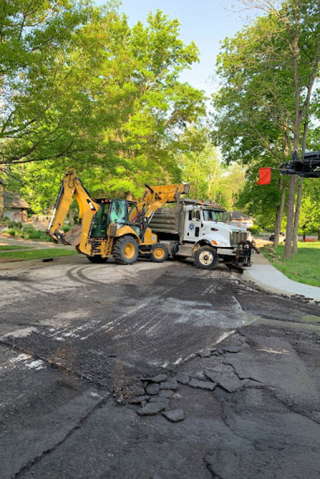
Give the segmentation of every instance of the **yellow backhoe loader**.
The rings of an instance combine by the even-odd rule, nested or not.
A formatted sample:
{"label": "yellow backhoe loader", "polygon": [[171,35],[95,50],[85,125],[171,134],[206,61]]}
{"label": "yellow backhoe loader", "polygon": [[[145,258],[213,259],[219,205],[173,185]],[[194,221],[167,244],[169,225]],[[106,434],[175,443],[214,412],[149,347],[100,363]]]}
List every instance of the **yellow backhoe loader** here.
{"label": "yellow backhoe loader", "polygon": [[[90,261],[95,263],[104,262],[112,255],[118,264],[133,264],[137,259],[139,255],[148,257],[155,262],[161,262],[167,260],[168,252],[166,246],[158,242],[157,235],[149,228],[149,224],[156,210],[167,203],[177,202],[182,194],[188,193],[190,185],[182,184],[147,187],[141,202],[115,199],[92,199],[73,169],[70,169],[63,179],[50,223],[46,232],[56,242],[74,245],[79,253],[85,254]],[[64,235],[61,229],[73,199],[74,195],[79,205],[79,224]]]}

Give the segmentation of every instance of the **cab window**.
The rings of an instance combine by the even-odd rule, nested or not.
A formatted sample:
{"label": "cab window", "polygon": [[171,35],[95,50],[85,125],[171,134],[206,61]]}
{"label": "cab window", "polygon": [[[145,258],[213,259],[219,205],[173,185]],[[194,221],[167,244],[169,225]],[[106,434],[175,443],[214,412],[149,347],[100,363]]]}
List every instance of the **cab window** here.
{"label": "cab window", "polygon": [[226,222],[226,212],[222,211],[215,211],[211,210],[207,209],[209,210],[203,210],[204,220],[207,221]]}
{"label": "cab window", "polygon": [[189,220],[193,220],[200,221],[201,219],[201,214],[199,209],[194,209],[190,211],[189,216]]}
{"label": "cab window", "polygon": [[98,210],[93,219],[93,224],[91,234],[92,237],[106,237],[107,225],[107,219],[109,207],[109,203],[105,203],[100,205]]}
{"label": "cab window", "polygon": [[214,221],[216,220],[215,216],[215,212],[211,210],[203,210],[204,220],[207,221]]}
{"label": "cab window", "polygon": [[110,222],[112,223],[123,224],[127,222],[127,208],[126,201],[122,200],[113,200],[110,211]]}

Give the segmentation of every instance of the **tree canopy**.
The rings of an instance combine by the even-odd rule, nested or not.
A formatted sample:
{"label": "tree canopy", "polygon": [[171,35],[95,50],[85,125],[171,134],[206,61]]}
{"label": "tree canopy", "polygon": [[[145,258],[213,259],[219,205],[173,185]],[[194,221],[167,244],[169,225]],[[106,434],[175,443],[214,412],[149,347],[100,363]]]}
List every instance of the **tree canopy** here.
{"label": "tree canopy", "polygon": [[[256,166],[276,166],[285,161],[289,161],[291,155],[296,149],[302,155],[308,145],[307,133],[316,110],[313,106],[315,98],[312,93],[319,66],[320,52],[320,3],[307,0],[284,1],[278,9],[273,1],[265,0],[241,0],[245,5],[263,8],[264,15],[257,18],[252,25],[246,27],[233,38],[224,41],[217,65],[222,84],[220,91],[213,97],[215,126],[213,135],[217,144],[221,146],[223,155],[228,162],[237,160],[249,165],[248,171],[252,170],[258,172]],[[296,177],[291,177],[287,200],[287,239],[286,249],[290,257],[291,240],[293,232],[293,218],[296,184]],[[302,185],[300,185],[297,201],[295,224],[295,232],[297,232]],[[270,195],[270,199],[278,199],[278,205],[280,210],[280,198],[285,199],[279,192],[276,196]],[[261,188],[255,192],[262,198],[266,195]],[[248,180],[252,182],[252,176],[249,172]],[[251,192],[256,189],[252,185]]]}
{"label": "tree canopy", "polygon": [[[17,0],[12,4],[6,1],[2,7],[3,34],[0,38],[3,56],[1,60],[2,114],[0,118],[1,137],[0,148],[0,163],[31,182],[30,195],[38,196],[43,187],[38,181],[51,182],[53,172],[59,177],[62,171],[72,164],[90,185],[94,194],[108,193],[117,196],[130,190],[134,195],[141,193],[145,182],[179,181],[181,172],[174,159],[177,152],[185,148],[183,134],[187,127],[206,114],[204,93],[179,80],[180,72],[191,67],[198,59],[198,49],[193,42],[186,46],[179,37],[179,21],[171,19],[160,11],[150,13],[145,24],[139,22],[130,29],[125,15],[120,15],[114,2],[100,9],[89,4],[72,1],[24,2]],[[47,192],[47,203],[53,200]]]}

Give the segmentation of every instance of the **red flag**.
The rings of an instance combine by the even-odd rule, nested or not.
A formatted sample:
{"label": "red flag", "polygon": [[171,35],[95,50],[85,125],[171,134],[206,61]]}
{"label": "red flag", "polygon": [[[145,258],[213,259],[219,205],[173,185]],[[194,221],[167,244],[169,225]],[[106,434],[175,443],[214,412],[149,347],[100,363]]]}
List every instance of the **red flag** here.
{"label": "red flag", "polygon": [[259,180],[257,184],[260,185],[265,185],[270,184],[271,180],[271,168],[260,168],[259,171]]}

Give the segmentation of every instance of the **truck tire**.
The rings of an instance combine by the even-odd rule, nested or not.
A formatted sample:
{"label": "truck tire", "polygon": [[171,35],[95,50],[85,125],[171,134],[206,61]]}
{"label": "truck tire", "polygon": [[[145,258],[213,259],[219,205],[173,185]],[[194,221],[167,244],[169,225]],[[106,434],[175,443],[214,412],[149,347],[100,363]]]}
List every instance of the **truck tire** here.
{"label": "truck tire", "polygon": [[215,268],[219,261],[219,257],[215,249],[209,246],[203,246],[197,250],[194,256],[196,266],[201,269],[206,269],[210,270]]}
{"label": "truck tire", "polygon": [[138,257],[139,251],[137,241],[131,236],[127,235],[119,238],[115,242],[112,253],[116,263],[125,265],[126,264],[132,264],[136,262]]}
{"label": "truck tire", "polygon": [[156,263],[160,263],[166,261],[168,257],[168,251],[165,245],[158,243],[153,246],[151,255],[150,256],[151,261]]}
{"label": "truck tire", "polygon": [[106,263],[108,261],[108,257],[104,258],[100,255],[90,256],[87,255],[87,258],[90,262],[95,263]]}

